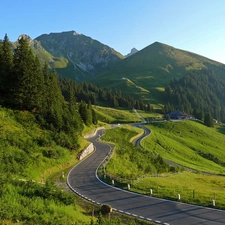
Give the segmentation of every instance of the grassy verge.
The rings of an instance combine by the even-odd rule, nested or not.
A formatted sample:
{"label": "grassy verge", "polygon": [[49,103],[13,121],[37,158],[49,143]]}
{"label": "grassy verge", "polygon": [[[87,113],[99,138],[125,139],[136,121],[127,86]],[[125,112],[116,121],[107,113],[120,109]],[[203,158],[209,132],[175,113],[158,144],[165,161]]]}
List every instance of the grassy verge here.
{"label": "grassy verge", "polygon": [[152,189],[152,196],[168,199],[174,200],[178,200],[178,195],[179,193],[182,202],[184,202],[199,205],[212,207],[212,200],[216,200],[216,208],[225,209],[225,201],[224,203],[225,195],[225,182],[223,176],[215,176],[190,172],[185,171],[185,172],[156,177],[148,177],[139,180],[135,182],[132,186],[131,190],[141,192],[145,194],[150,195],[150,189]]}

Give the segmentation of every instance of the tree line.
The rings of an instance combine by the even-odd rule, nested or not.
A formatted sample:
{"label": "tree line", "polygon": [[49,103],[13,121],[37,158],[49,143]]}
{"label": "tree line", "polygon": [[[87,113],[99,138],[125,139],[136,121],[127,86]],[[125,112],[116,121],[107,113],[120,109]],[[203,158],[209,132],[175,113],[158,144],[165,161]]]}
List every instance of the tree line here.
{"label": "tree line", "polygon": [[38,57],[34,55],[25,37],[21,36],[18,42],[17,47],[13,50],[7,35],[5,35],[4,40],[0,42],[0,105],[6,107],[21,110],[27,110],[36,114],[40,122],[52,130],[61,130],[69,132],[73,132],[72,125],[77,131],[81,131],[83,126],[82,122],[88,125],[97,123],[97,117],[91,105],[103,105],[115,108],[121,107],[124,108],[134,108],[148,111],[152,110],[150,104],[144,104],[142,98],[136,99],[130,96],[122,94],[121,91],[109,89],[102,89],[92,84],[88,84],[84,82],[78,83],[66,78],[59,78],[55,70],[50,70],[46,61],[43,69],[40,63]]}
{"label": "tree line", "polygon": [[167,103],[164,108],[165,113],[175,110],[185,111],[186,112],[193,115],[200,120],[204,120],[206,115],[206,120],[212,120],[212,118],[220,121],[225,122],[225,94],[224,90],[225,84],[225,79],[221,76],[214,73],[213,71],[207,69],[199,71],[189,71],[186,76],[178,80],[175,79],[171,80],[170,84],[165,88],[165,100]]}
{"label": "tree line", "polygon": [[28,42],[23,36],[18,40],[18,44],[14,51],[12,51],[12,47],[7,35],[5,35],[4,39],[0,44],[0,105],[4,107],[22,111],[30,111],[35,115],[37,120],[43,127],[63,135],[64,133],[70,137],[73,142],[76,142],[78,133],[82,131],[84,124],[88,126],[97,123],[97,119],[90,103],[87,104],[83,102],[78,103],[72,89],[68,90],[69,95],[66,99],[63,95],[56,71],[54,70],[49,70],[47,63],[45,63],[44,67],[41,66],[38,58],[33,54]]}
{"label": "tree line", "polygon": [[82,83],[77,83],[70,79],[66,78],[60,78],[59,80],[63,95],[64,95],[65,99],[69,99],[70,93],[70,91],[72,91],[75,97],[78,102],[83,101],[87,103],[87,105],[90,101],[92,105],[102,105],[114,108],[127,108],[131,109],[134,108],[143,110],[147,111],[151,111],[153,109],[152,108],[150,104],[151,103],[145,104],[141,98],[135,99],[134,97],[122,93],[121,90],[113,89],[106,89],[108,88],[103,89],[91,83],[81,82]]}

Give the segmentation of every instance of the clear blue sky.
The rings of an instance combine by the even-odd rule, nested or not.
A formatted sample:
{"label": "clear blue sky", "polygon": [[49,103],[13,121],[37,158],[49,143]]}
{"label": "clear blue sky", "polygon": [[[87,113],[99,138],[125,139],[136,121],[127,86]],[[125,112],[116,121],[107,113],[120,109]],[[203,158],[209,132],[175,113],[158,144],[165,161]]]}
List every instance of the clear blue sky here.
{"label": "clear blue sky", "polygon": [[113,48],[124,55],[130,52],[131,48],[135,47],[139,50],[157,41],[170,45],[174,47],[193,52],[202,55],[220,62],[225,63],[225,0],[3,0],[0,5],[1,9],[0,18],[1,23],[0,38],[3,39],[6,32],[11,42],[15,41],[20,34],[27,34],[33,39],[44,33],[58,32],[75,30],[77,32],[85,35],[97,40]]}

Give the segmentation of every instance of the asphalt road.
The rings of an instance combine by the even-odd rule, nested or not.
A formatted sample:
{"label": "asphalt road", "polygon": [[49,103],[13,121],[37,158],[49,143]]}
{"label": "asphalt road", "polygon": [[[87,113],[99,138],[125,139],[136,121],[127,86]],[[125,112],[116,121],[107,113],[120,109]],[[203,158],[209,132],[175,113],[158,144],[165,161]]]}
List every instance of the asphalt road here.
{"label": "asphalt road", "polygon": [[143,129],[144,130],[144,134],[139,137],[139,138],[134,141],[134,144],[138,146],[141,146],[140,143],[142,139],[150,134],[152,132],[150,130],[139,124],[134,124],[132,125]]}
{"label": "asphalt road", "polygon": [[112,206],[114,210],[130,215],[151,221],[159,224],[170,225],[225,225],[225,211],[195,206],[178,202],[165,200],[147,196],[145,196],[115,188],[100,181],[96,175],[96,170],[111,150],[110,146],[100,142],[97,142],[97,138],[102,135],[102,131],[98,131],[97,136],[89,139],[96,147],[96,151],[87,158],[72,169],[68,175],[67,182],[70,188],[76,193],[90,201],[100,204],[108,204]]}

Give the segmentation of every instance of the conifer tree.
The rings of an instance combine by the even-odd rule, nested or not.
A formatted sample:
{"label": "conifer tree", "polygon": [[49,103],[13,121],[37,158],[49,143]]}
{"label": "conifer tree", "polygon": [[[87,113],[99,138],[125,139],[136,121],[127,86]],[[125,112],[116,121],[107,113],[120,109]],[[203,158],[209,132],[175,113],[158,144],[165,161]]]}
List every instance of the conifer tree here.
{"label": "conifer tree", "polygon": [[83,101],[81,101],[81,103],[79,105],[79,112],[82,119],[84,123],[88,126],[90,126],[92,123],[92,107],[90,101],[88,105],[85,105],[87,104]]}
{"label": "conifer tree", "polygon": [[72,85],[69,85],[68,89],[69,88],[68,92],[69,90],[69,108],[72,113],[75,109],[76,107],[76,102],[75,93],[73,88]]}
{"label": "conifer tree", "polygon": [[150,112],[151,112],[151,106],[149,102],[147,105],[147,111]]}
{"label": "conifer tree", "polygon": [[69,94],[68,105],[68,113],[66,119],[65,117],[66,115],[64,110],[64,117],[69,124],[67,124],[66,128],[69,132],[70,133],[78,131],[82,131],[80,130],[84,127],[82,127],[80,114],[78,112],[78,108],[76,103],[75,92],[73,87],[70,83],[68,87]]}
{"label": "conifer tree", "polygon": [[48,123],[53,125],[55,127],[54,128],[58,129],[62,128],[63,124],[63,113],[64,99],[60,88],[59,83],[57,76],[56,71],[49,72],[47,65],[46,63],[43,71],[44,77],[45,91],[45,95],[44,95],[46,103],[45,104],[45,113],[47,116],[46,120],[47,118]]}
{"label": "conifer tree", "polygon": [[87,106],[87,118],[86,123],[89,127],[91,125],[93,121],[92,118],[92,106],[90,100]]}
{"label": "conifer tree", "polygon": [[209,127],[213,127],[214,125],[213,117],[212,117],[210,113],[206,113],[204,117],[204,124]]}
{"label": "conifer tree", "polygon": [[10,78],[10,74],[12,73],[13,61],[13,54],[12,50],[7,34],[6,34],[0,48],[0,88],[1,104],[5,104],[4,100],[5,101],[7,97],[7,96],[10,86],[11,79]]}
{"label": "conifer tree", "polygon": [[13,104],[16,108],[21,109],[30,110],[40,110],[41,108],[42,97],[43,83],[43,76],[41,72],[39,60],[35,57],[34,57],[26,39],[22,37],[18,40],[18,45],[15,51],[13,61],[14,65],[13,69],[13,73],[11,77],[13,81],[12,88],[12,96],[14,100]]}
{"label": "conifer tree", "polygon": [[86,123],[87,117],[87,107],[85,102],[83,101],[81,101],[79,105],[79,113],[84,123]]}
{"label": "conifer tree", "polygon": [[92,123],[96,125],[98,122],[97,116],[95,111],[92,107]]}
{"label": "conifer tree", "polygon": [[33,70],[34,84],[36,83],[37,86],[34,88],[37,88],[33,91],[35,91],[34,95],[35,94],[34,98],[36,98],[36,104],[39,111],[41,112],[45,109],[42,108],[45,106],[43,106],[45,99],[43,98],[45,89],[44,86],[44,77],[41,68],[40,62],[37,56],[34,59]]}

